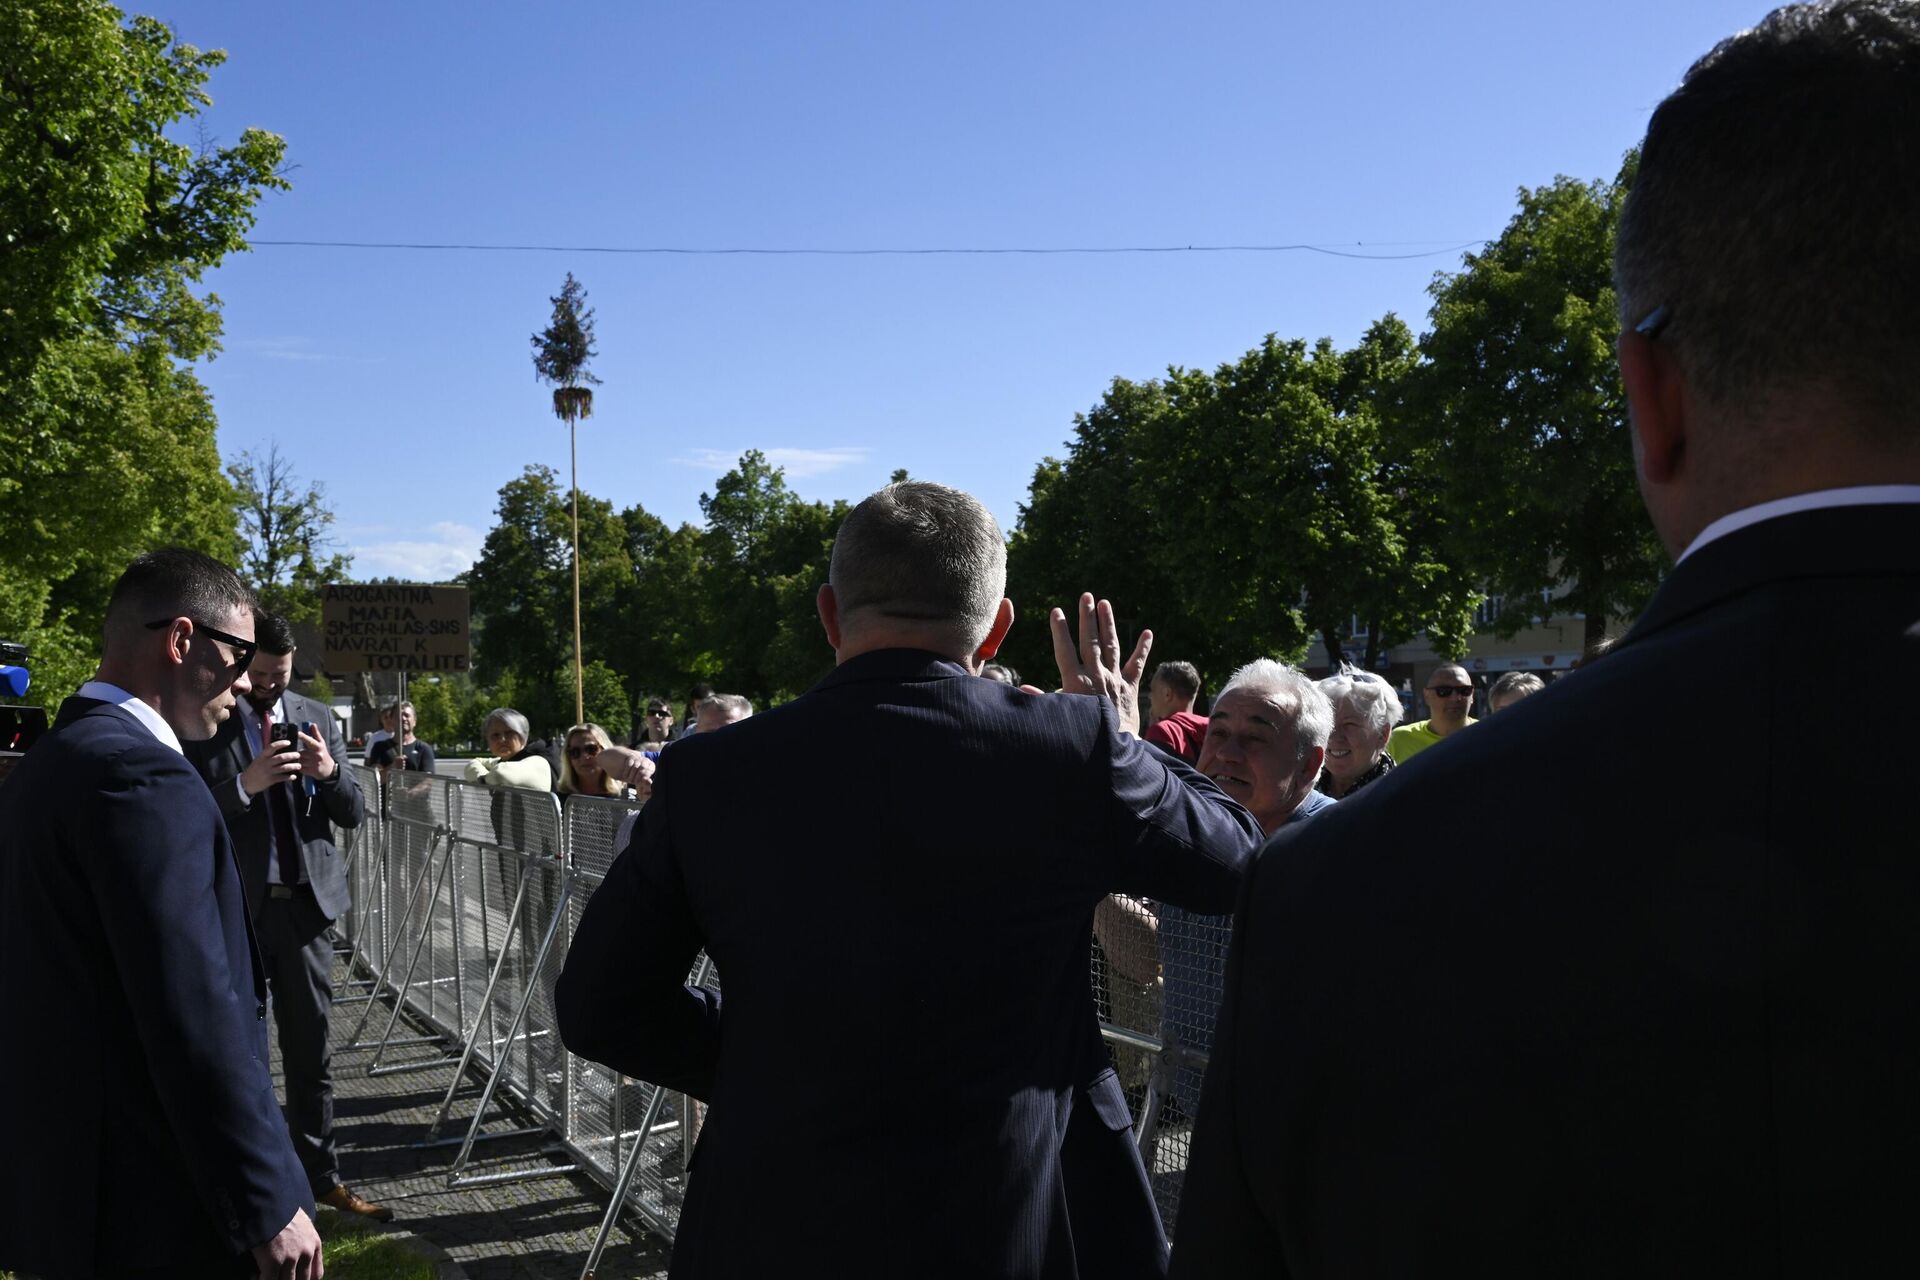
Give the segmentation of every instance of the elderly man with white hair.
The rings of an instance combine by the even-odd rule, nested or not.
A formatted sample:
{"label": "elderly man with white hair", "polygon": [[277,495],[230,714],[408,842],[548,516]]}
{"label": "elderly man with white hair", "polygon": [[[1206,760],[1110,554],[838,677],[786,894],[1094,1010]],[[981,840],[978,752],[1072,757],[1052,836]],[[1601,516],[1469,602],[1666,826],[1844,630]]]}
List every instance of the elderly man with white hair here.
{"label": "elderly man with white hair", "polygon": [[1396,763],[1387,745],[1403,709],[1397,692],[1381,678],[1364,671],[1344,670],[1319,682],[1319,687],[1331,703],[1333,720],[1328,740],[1325,766],[1316,787],[1321,793],[1342,800],[1390,771]]}
{"label": "elderly man with white hair", "polygon": [[[1197,769],[1250,811],[1268,837],[1335,804],[1334,797],[1314,789],[1325,765],[1334,709],[1319,685],[1294,668],[1272,659],[1258,659],[1236,670],[1214,702]],[[1113,971],[1138,983],[1151,982],[1157,974],[1164,979],[1163,1040],[1197,1057],[1184,1063],[1175,1075],[1174,1092],[1190,1115],[1197,1109],[1204,1056],[1211,1044],[1230,932],[1228,918],[1195,913],[1170,904],[1113,896],[1096,909],[1095,928]]]}

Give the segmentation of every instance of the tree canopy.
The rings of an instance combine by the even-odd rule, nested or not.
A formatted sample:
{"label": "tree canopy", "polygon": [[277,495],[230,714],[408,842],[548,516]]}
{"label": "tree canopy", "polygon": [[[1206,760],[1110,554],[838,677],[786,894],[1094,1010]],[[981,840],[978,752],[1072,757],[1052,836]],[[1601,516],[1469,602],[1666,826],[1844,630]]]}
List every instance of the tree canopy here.
{"label": "tree canopy", "polygon": [[57,701],[87,675],[95,661],[107,589],[132,555],[165,541],[194,546],[232,564],[240,555],[233,495],[220,466],[211,401],[192,371],[179,365],[215,352],[220,329],[219,299],[193,287],[229,253],[243,248],[261,195],[284,187],[282,139],[250,128],[231,147],[174,138],[210,102],[205,85],[225,56],[178,41],[164,25],[90,0],[43,0],[0,7],[0,505],[14,515],[0,524],[0,633],[31,646],[35,698]]}
{"label": "tree canopy", "polygon": [[[1369,625],[1368,663],[1389,641],[1427,630],[1439,644],[1463,647],[1475,596],[1452,586],[1423,525],[1410,521],[1396,461],[1383,444],[1379,407],[1411,364],[1412,335],[1396,317],[1387,316],[1351,351],[1270,336],[1238,360],[1209,371],[1172,368],[1164,379],[1140,383],[1117,378],[1100,404],[1077,418],[1068,457],[1042,463],[1010,544],[1009,579],[1017,614],[1033,619],[1087,589],[1110,597],[1126,629],[1154,628],[1157,655],[1191,660],[1214,682],[1253,656],[1300,660],[1316,638],[1338,655],[1355,619]],[[1051,661],[1045,627],[1029,626],[1007,653],[1022,669],[1045,670]]]}
{"label": "tree canopy", "polygon": [[1637,613],[1653,589],[1665,562],[1639,499],[1626,423],[1625,400],[1612,350],[1618,330],[1611,274],[1614,233],[1636,160],[1631,156],[1615,180],[1584,182],[1562,177],[1547,186],[1520,191],[1520,208],[1499,238],[1432,285],[1433,309],[1399,438],[1434,483],[1447,522],[1449,555],[1484,583],[1498,607],[1494,626],[1507,635],[1553,610],[1584,613],[1588,649],[1605,634],[1609,619]]}
{"label": "tree canopy", "polygon": [[330,531],[334,518],[320,483],[300,481],[276,444],[271,444],[263,457],[244,450],[228,467],[243,545],[239,563],[241,576],[254,588],[264,608],[295,621],[317,622],[321,615],[321,589],[328,583],[347,580],[352,557],[336,552]]}

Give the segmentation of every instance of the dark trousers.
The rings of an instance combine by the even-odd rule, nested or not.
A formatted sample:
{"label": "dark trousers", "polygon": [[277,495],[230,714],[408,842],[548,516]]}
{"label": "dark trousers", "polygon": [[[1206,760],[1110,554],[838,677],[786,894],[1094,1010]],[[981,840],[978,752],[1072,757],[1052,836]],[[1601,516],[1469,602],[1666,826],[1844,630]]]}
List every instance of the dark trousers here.
{"label": "dark trousers", "polygon": [[309,887],[302,884],[288,897],[276,897],[270,885],[256,920],[256,932],[268,978],[284,1073],[286,1118],[293,1145],[316,1197],[340,1183],[333,1133],[333,1103],[329,1045],[333,951],[329,921],[320,910]]}

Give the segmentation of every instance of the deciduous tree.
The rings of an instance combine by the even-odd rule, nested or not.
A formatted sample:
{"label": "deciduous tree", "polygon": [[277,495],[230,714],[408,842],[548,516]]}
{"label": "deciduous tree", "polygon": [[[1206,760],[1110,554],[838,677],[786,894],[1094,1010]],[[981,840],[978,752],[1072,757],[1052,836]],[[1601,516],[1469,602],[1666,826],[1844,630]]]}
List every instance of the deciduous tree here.
{"label": "deciduous tree", "polygon": [[1581,182],[1563,176],[1547,186],[1520,191],[1520,208],[1498,240],[1467,258],[1464,270],[1435,279],[1430,331],[1420,341],[1424,361],[1408,426],[1446,514],[1452,557],[1477,575],[1503,604],[1494,626],[1507,635],[1555,609],[1585,613],[1585,643],[1590,649],[1606,632],[1608,619],[1637,612],[1656,585],[1663,561],[1636,491],[1622,390],[1612,352],[1618,326],[1610,271],[1614,233],[1634,164],[1632,157],[1614,181]]}
{"label": "deciduous tree", "polygon": [[335,519],[321,483],[301,481],[276,443],[270,443],[264,456],[244,450],[227,466],[243,547],[239,568],[242,577],[255,591],[264,607],[296,621],[317,622],[321,614],[321,590],[327,583],[345,581],[351,569],[351,557],[333,550],[337,544],[330,531]]}

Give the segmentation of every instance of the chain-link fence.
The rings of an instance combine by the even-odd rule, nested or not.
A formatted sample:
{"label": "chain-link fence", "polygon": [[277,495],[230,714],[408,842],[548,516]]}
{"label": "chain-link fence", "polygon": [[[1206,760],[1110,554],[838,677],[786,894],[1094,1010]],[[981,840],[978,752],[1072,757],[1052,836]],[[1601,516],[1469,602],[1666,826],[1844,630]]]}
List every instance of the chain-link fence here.
{"label": "chain-link fence", "polygon": [[[617,1193],[587,1266],[591,1270],[607,1231],[623,1207],[671,1240],[685,1191],[686,1167],[704,1107],[692,1100],[564,1052],[555,1020],[553,990],[581,912],[610,869],[634,804],[615,799],[513,790],[400,771],[389,782],[362,765],[361,788],[377,801],[346,847],[354,906],[339,923],[353,960],[343,997],[367,1002],[348,1044],[377,1044],[370,1073],[453,1069],[431,1138],[461,1145],[450,1176],[455,1186],[579,1169]],[[1092,978],[1102,1029],[1136,1119],[1136,1133],[1169,1233],[1174,1224],[1222,982],[1231,920],[1146,901],[1114,899],[1102,906],[1092,947]],[[573,1164],[477,1174],[468,1167],[478,1142],[528,1134],[545,1135]],[[497,1103],[503,1096],[534,1119],[533,1128],[500,1129]],[[483,1087],[470,1116],[454,1117],[459,1087],[475,1080]],[[688,981],[719,989],[719,977],[701,956]],[[400,1021],[402,1011],[430,1034],[410,1034]],[[387,1055],[405,1045],[414,1051],[398,1062]]]}

